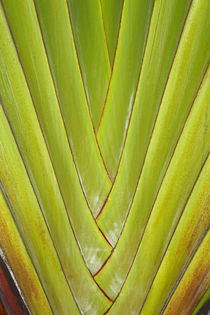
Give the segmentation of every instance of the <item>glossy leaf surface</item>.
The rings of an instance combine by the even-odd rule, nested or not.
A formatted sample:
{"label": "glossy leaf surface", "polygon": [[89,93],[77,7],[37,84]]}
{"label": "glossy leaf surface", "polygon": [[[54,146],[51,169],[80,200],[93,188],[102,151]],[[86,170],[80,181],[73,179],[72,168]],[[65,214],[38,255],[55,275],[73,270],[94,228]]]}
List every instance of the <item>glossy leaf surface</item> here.
{"label": "glossy leaf surface", "polygon": [[79,63],[81,68],[82,78],[84,82],[87,98],[90,108],[94,129],[97,131],[101,116],[111,73],[108,53],[108,49],[106,43],[106,35],[104,31],[103,19],[101,9],[101,5],[99,0],[86,1],[78,0],[68,0],[69,9],[69,13],[71,21],[75,44],[77,50]]}
{"label": "glossy leaf surface", "polygon": [[[0,8],[0,252],[9,267],[10,274],[18,288],[12,293],[7,289],[6,272],[0,273],[0,301],[7,304],[7,315],[25,312],[19,305],[26,305],[31,315],[50,314],[68,315],[85,314],[93,315],[114,314],[118,315],[157,314],[196,314],[207,300],[209,279],[207,272],[208,263],[207,244],[209,237],[209,153],[210,149],[209,86],[209,41],[210,29],[209,20],[210,2],[206,0],[147,0],[95,0],[91,1],[73,0],[1,0]],[[16,302],[15,292],[19,292],[19,299],[23,298],[23,303]],[[5,311],[0,303],[0,313]]]}
{"label": "glossy leaf surface", "polygon": [[120,278],[115,283],[121,282],[123,286],[122,290],[113,306],[111,313],[115,314],[124,313],[125,308],[130,312],[138,312],[141,308],[154,276],[166,250],[180,216],[202,166],[207,156],[209,149],[209,135],[210,130],[209,125],[210,118],[208,112],[208,98],[205,91],[209,86],[209,79],[204,84],[196,100],[181,137],[163,182],[148,222],[131,270],[126,281]]}
{"label": "glossy leaf surface", "polygon": [[124,0],[114,0],[116,1],[108,0],[100,0],[101,8],[102,12],[102,16],[105,33],[107,45],[108,46],[109,58],[111,67],[113,67],[114,59],[116,51],[120,26],[123,7],[124,4]]}
{"label": "glossy leaf surface", "polygon": [[164,302],[169,298],[171,290],[172,290],[182,273],[186,268],[189,261],[199,246],[202,239],[207,231],[210,217],[209,215],[210,195],[208,188],[210,180],[210,158],[208,158],[190,197],[170,244],[168,248],[162,263],[155,278],[142,310],[141,309],[141,314],[154,314],[159,313],[164,305]]}
{"label": "glossy leaf surface", "polygon": [[[39,27],[33,2],[29,1],[27,6],[22,2],[17,6],[11,6],[11,2],[5,2],[5,7],[6,11],[21,60],[23,68],[23,74],[20,68],[18,76],[25,75],[24,83],[19,82],[16,88],[21,89],[27,94],[31,94],[30,106],[28,105],[27,121],[33,120],[37,120],[34,110],[37,112],[38,118],[48,151],[44,148],[43,139],[39,140],[39,147],[43,157],[47,161],[48,171],[46,166],[42,166],[44,172],[40,172],[41,163],[41,154],[34,148],[32,148],[32,144],[36,142],[35,138],[40,130],[38,124],[36,124],[37,134],[29,136],[28,142],[24,145],[28,147],[22,153],[28,169],[31,169],[31,176],[38,191],[40,203],[46,208],[53,203],[57,209],[65,208],[72,225],[72,227],[82,251],[85,261],[92,272],[96,272],[110,254],[110,247],[98,229],[94,221],[85,196],[82,196],[83,191],[79,180],[63,122],[46,55]],[[8,96],[5,96],[4,105],[8,108],[7,113],[17,137],[19,143],[24,140],[24,135],[18,136],[17,129],[18,127],[27,134],[27,127],[22,124],[18,117],[24,119],[22,108],[23,104],[19,104],[16,114],[12,117],[12,107],[8,103]],[[47,197],[43,187],[47,187],[43,177],[49,182]],[[25,46],[24,41],[26,40],[31,43],[30,46]],[[8,71],[3,73],[4,76],[10,76],[8,67]],[[29,97],[24,96],[24,100],[27,104]],[[95,259],[89,252],[96,252]],[[34,160],[26,161],[26,155],[30,158]],[[30,148],[30,156],[26,153],[28,148]],[[65,206],[61,205],[61,196]],[[32,75],[36,70],[36,76]],[[55,200],[51,199],[54,194]],[[14,91],[14,96],[18,93]],[[22,87],[25,82],[25,88]],[[58,188],[56,184],[56,180],[58,183]],[[29,11],[33,16],[29,15]],[[42,137],[39,132],[39,137]],[[81,223],[81,216],[83,219]]]}
{"label": "glossy leaf surface", "polygon": [[[27,252],[26,248],[16,227],[10,211],[4,199],[1,190],[0,192],[0,224],[1,228],[0,241],[0,246],[4,252],[11,268],[16,277],[17,281],[21,284],[21,290],[26,298],[26,302],[29,308],[32,313],[39,313],[43,312],[47,315],[52,313],[44,292]],[[21,279],[24,279],[24,282],[21,282]]]}
{"label": "glossy leaf surface", "polygon": [[136,90],[145,46],[146,42],[147,34],[152,13],[153,1],[134,0],[134,1],[125,0],[123,8],[121,24],[119,34],[118,45],[109,88],[102,118],[97,136],[100,148],[106,165],[112,179],[113,179],[116,173],[126,135],[126,131],[128,127],[130,116],[135,98]]}
{"label": "glossy leaf surface", "polygon": [[[100,227],[112,245],[114,246],[118,239],[128,212],[132,204],[140,174],[144,161],[154,122],[164,90],[164,86],[174,72],[178,73],[175,78],[171,79],[173,83],[168,82],[166,89],[166,93],[170,99],[165,101],[168,104],[162,105],[170,109],[177,107],[177,113],[170,122],[168,117],[166,124],[171,124],[171,128],[167,133],[167,141],[160,136],[162,142],[165,149],[161,154],[160,160],[154,152],[153,157],[156,163],[154,168],[156,172],[156,179],[147,174],[147,182],[143,195],[150,194],[150,190],[155,185],[157,180],[161,182],[161,172],[164,174],[163,164],[165,169],[172,153],[187,114],[191,105],[202,76],[205,70],[202,63],[208,64],[208,49],[206,37],[204,41],[204,55],[201,61],[197,63],[197,71],[201,75],[193,81],[191,80],[193,73],[188,73],[194,70],[194,63],[200,51],[195,51],[194,46],[197,45],[197,40],[189,49],[188,45],[180,48],[178,60],[183,60],[183,54],[192,54],[192,59],[189,60],[189,67],[185,71],[179,61],[174,61],[174,65],[170,76],[169,73],[180,34],[184,21],[185,14],[188,8],[188,2],[180,1],[180,7],[176,8],[177,1],[171,1],[169,6],[168,1],[161,1],[162,6],[158,5],[159,3],[154,7],[149,36],[145,53],[137,94],[136,100],[122,158],[114,185],[102,212],[97,221]],[[180,80],[186,84],[186,79],[193,88],[183,97],[182,90],[177,92],[177,87],[180,83]],[[169,38],[170,44],[166,60],[165,53]],[[172,21],[177,17],[177,24],[175,29]],[[162,34],[164,28],[169,29],[169,33]],[[154,198],[151,193],[148,200],[153,202]],[[173,127],[175,124],[179,124],[175,133]],[[159,47],[160,37],[164,46]],[[173,94],[176,90],[176,99]],[[160,67],[155,66],[160,62]],[[154,87],[151,93],[151,86]],[[171,108],[167,105],[171,103]],[[200,28],[200,32],[204,29]],[[178,107],[178,104],[183,104]],[[158,187],[157,183],[156,192]]]}
{"label": "glossy leaf surface", "polygon": [[[12,136],[8,123],[1,107],[0,110],[1,145],[0,156],[0,175],[2,184],[7,194],[7,197],[13,210],[13,214],[16,220],[16,224],[24,241],[27,245],[31,259],[34,264],[36,269],[39,274],[39,278],[44,288],[47,292],[48,299],[53,310],[59,312],[66,314],[72,310],[77,314],[78,313],[76,305],[73,299],[58,259],[56,252],[43,216],[29,180],[14,139]],[[58,295],[62,295],[62,301],[57,298]]]}
{"label": "glossy leaf surface", "polygon": [[208,288],[210,280],[209,269],[209,265],[208,263],[210,258],[209,251],[210,232],[209,231],[203,241],[184,275],[182,280],[178,286],[171,299],[163,314],[171,314],[172,310],[176,309],[176,314],[185,315],[192,314],[192,312],[199,300]]}
{"label": "glossy leaf surface", "polygon": [[[78,170],[80,179],[89,203],[91,209],[94,216],[96,216],[100,210],[110,188],[110,181],[108,176],[97,144],[85,94],[80,71],[71,27],[69,19],[67,3],[63,0],[57,0],[52,2],[39,0],[36,0],[35,3],[46,49],[60,105],[67,133],[74,158],[75,164]],[[57,24],[52,23],[56,20]]]}

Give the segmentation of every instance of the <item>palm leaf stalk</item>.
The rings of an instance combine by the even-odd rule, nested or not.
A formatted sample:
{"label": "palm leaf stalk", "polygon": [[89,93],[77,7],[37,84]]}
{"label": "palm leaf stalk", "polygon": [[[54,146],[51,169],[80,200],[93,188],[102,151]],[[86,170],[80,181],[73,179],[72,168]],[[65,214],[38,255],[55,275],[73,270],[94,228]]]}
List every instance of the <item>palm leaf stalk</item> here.
{"label": "palm leaf stalk", "polygon": [[[1,0],[0,5],[0,247],[3,258],[14,278],[25,306],[17,305],[14,314],[82,314],[98,315],[157,314],[195,314],[209,297],[208,248],[209,241],[210,169],[209,151],[210,147],[210,119],[209,110],[210,88],[209,50],[210,24],[208,17],[210,6],[209,0],[147,0],[95,0],[91,1],[71,0]],[[0,305],[0,313],[10,310],[14,306],[0,281],[0,287],[5,297]]]}

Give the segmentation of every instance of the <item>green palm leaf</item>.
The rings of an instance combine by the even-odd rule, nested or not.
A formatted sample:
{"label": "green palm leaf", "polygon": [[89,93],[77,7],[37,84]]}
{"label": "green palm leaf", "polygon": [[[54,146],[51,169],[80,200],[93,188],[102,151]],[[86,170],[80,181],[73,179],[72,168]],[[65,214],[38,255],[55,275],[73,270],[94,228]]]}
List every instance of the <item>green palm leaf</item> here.
{"label": "green palm leaf", "polygon": [[[209,214],[210,195],[208,190],[210,179],[209,157],[210,141],[210,127],[209,104],[210,94],[209,45],[210,25],[209,20],[210,2],[206,0],[147,0],[95,0],[91,1],[59,0],[50,1],[42,0],[2,0],[0,6],[0,252],[13,274],[24,302],[31,314],[80,314],[101,315],[106,313],[115,315],[140,314],[195,314],[209,297],[209,276],[208,272]],[[6,309],[7,292],[0,277],[0,299]]]}

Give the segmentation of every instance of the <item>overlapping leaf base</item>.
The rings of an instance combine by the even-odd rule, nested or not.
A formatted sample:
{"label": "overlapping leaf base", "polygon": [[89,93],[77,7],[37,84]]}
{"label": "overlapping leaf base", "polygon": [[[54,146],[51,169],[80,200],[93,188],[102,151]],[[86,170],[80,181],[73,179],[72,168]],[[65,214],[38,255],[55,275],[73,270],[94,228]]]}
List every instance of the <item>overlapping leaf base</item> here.
{"label": "overlapping leaf base", "polygon": [[28,309],[33,314],[66,314],[115,315],[146,314],[192,314],[208,297],[209,278],[208,267],[210,256],[208,249],[209,240],[210,168],[210,121],[209,108],[210,90],[209,49],[210,22],[208,18],[210,7],[209,0],[131,0],[95,0],[91,1],[73,0],[2,0],[0,4],[0,229],[0,247],[15,277]]}

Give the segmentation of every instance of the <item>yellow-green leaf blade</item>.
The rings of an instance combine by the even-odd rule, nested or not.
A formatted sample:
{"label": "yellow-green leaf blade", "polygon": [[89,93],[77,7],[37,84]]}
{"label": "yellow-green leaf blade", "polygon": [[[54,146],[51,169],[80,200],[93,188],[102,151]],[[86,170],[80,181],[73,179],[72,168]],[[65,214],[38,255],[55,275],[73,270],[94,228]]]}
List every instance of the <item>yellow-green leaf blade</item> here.
{"label": "yellow-green leaf blade", "polygon": [[[68,286],[61,267],[52,241],[32,188],[23,165],[3,111],[2,106],[0,106],[0,176],[2,184],[5,190],[20,234],[21,234],[27,249],[41,281],[53,311],[58,312],[62,312],[67,315],[72,310],[74,310],[75,314],[79,313]],[[59,295],[63,297],[61,302],[58,298]]]}
{"label": "yellow-green leaf blade", "polygon": [[99,0],[86,1],[78,0],[68,0],[70,18],[72,25],[73,33],[83,80],[84,82],[87,98],[90,108],[93,124],[96,131],[97,131],[102,112],[110,77],[110,67],[108,54],[103,26],[103,22],[101,18],[101,9]]}
{"label": "yellow-green leaf blade", "polygon": [[[47,52],[52,73],[66,128],[74,158],[85,193],[91,209],[94,216],[96,216],[100,210],[110,188],[110,182],[98,148],[85,96],[84,88],[82,82],[74,44],[73,36],[68,14],[68,9],[66,1],[62,0],[50,1],[34,0],[37,11],[43,37]],[[57,22],[55,25],[55,19]]]}
{"label": "yellow-green leaf blade", "polygon": [[164,304],[183,271],[199,245],[200,242],[208,229],[209,221],[210,215],[209,217],[210,193],[209,189],[210,175],[210,158],[208,158],[203,169],[185,209],[165,256],[156,276],[141,312],[142,315],[152,314],[156,314],[160,312]]}
{"label": "yellow-green leaf blade", "polygon": [[209,252],[210,232],[208,232],[185,273],[172,297],[166,309],[163,313],[165,315],[172,315],[172,311],[174,315],[191,315],[198,302],[205,292],[209,287],[210,278],[209,269],[209,264],[210,256]]}
{"label": "yellow-green leaf blade", "polygon": [[[77,173],[69,146],[68,140],[59,107],[48,63],[43,44],[34,6],[32,1],[22,1],[14,6],[11,1],[3,1],[7,17],[20,58],[30,91],[44,135],[60,190],[77,239],[85,260],[92,273],[97,271],[109,255],[111,250],[107,242],[101,234],[97,227],[89,209],[82,191]],[[22,117],[22,110],[20,106],[17,116]],[[39,161],[36,165],[39,174]],[[45,184],[43,181],[43,186],[39,188],[44,190]],[[22,89],[20,83],[18,88]],[[26,87],[22,86],[23,91]],[[11,66],[7,65],[8,69]]]}
{"label": "yellow-green leaf blade", "polygon": [[122,12],[122,11],[124,0],[99,0],[101,4],[102,11],[102,15],[104,26],[106,38],[109,54],[109,56],[111,67],[113,67],[114,58],[117,46],[120,23]]}
{"label": "yellow-green leaf blade", "polygon": [[[207,67],[209,60],[209,47],[208,43],[209,23],[207,16],[208,8],[208,4],[202,0],[202,7],[198,4],[193,5],[193,9],[186,22],[179,46],[170,74],[158,116],[156,124],[158,130],[154,139],[154,134],[152,137],[154,143],[150,150],[150,155],[146,158],[143,172],[140,181],[138,190],[139,206],[143,205],[147,212],[151,208],[181,131]],[[148,65],[150,58],[153,41],[150,41],[149,54],[145,56],[145,69],[143,63],[142,75],[130,126],[126,144],[119,171],[113,190],[109,197],[108,201],[97,221],[100,227],[112,245],[115,245],[122,229],[132,201],[138,180],[140,171],[143,165],[147,148],[150,138],[155,117],[153,117],[159,106],[159,103],[155,104],[155,93],[151,92],[148,86],[147,75],[153,76],[153,67],[150,72]],[[183,1],[180,1],[182,8],[180,13],[184,20],[184,13],[187,9],[187,4],[183,11]],[[160,98],[159,87],[159,77],[157,72],[155,87],[156,86]],[[157,42],[157,49],[153,61],[158,62],[157,58],[159,41]],[[170,4],[173,8],[177,3],[177,1],[170,1]],[[165,12],[166,23],[168,20],[168,9]],[[165,48],[162,52],[162,58],[165,58]],[[170,21],[174,21],[175,16],[172,15]],[[168,1],[161,2],[169,5]],[[170,25],[173,29],[174,22]],[[179,31],[176,38],[178,41]],[[170,37],[170,35],[167,39],[166,44]]]}
{"label": "yellow-green leaf blade", "polygon": [[[0,64],[1,68],[0,77],[0,88],[2,100],[7,113],[21,153],[28,173],[41,208],[43,212],[63,268],[68,282],[72,289],[76,298],[80,300],[80,308],[85,311],[93,304],[93,309],[100,310],[105,310],[110,303],[98,287],[94,281],[86,266],[77,243],[74,237],[57,183],[51,163],[41,132],[33,106],[25,81],[24,77],[13,46],[5,19],[1,9],[0,24],[1,33],[0,48]],[[7,150],[7,146],[9,142],[6,137],[1,135],[1,140],[4,145],[4,150]],[[12,165],[8,165],[5,161],[4,170],[12,168]],[[93,296],[98,296],[98,303],[94,303]],[[12,150],[16,151],[16,155],[18,155],[17,150],[13,145]],[[88,294],[81,293],[82,290]],[[71,260],[74,256],[74,261]]]}
{"label": "yellow-green leaf blade", "polygon": [[[72,311],[77,313],[77,308],[74,299],[79,305],[79,309],[83,312],[95,311],[96,312],[103,312],[110,306],[110,302],[103,294],[95,283],[87,269],[80,253],[72,232],[66,224],[62,220],[61,213],[51,212],[51,219],[45,209],[41,209],[37,201],[31,185],[14,140],[9,129],[6,119],[1,108],[1,113],[0,117],[1,121],[0,128],[1,141],[0,162],[0,176],[19,227],[24,238],[26,245],[30,250],[34,262],[39,266],[38,271],[44,279],[43,285],[46,289],[51,304],[53,308],[58,307],[58,312],[68,314]],[[72,296],[69,289],[69,288],[71,288]],[[53,242],[50,240],[51,235]],[[58,298],[62,295],[62,299]],[[49,250],[45,249],[49,247]]]}
{"label": "yellow-green leaf blade", "polygon": [[118,42],[118,46],[116,54],[110,86],[104,111],[97,136],[100,148],[108,170],[112,178],[114,178],[120,158],[120,156],[123,146],[135,96],[144,48],[147,36],[153,5],[153,0],[144,1],[142,0],[132,0],[134,1],[125,0],[123,8],[121,25]]}
{"label": "yellow-green leaf blade", "polygon": [[124,314],[125,304],[128,312],[139,311],[143,303],[159,265],[178,222],[179,218],[193,188],[195,182],[206,159],[210,146],[210,121],[208,97],[207,93],[210,81],[206,79],[203,84],[203,89],[201,89],[188,119],[177,147],[162,184],[144,233],[133,264],[127,279],[118,298],[114,304],[111,313],[118,314]]}
{"label": "yellow-green leaf blade", "polygon": [[3,197],[1,190],[0,191],[0,246],[15,276],[28,307],[32,313],[36,314],[43,312],[47,315],[53,314],[52,313],[51,309],[39,280],[22,241],[14,222],[8,207]]}
{"label": "yellow-green leaf blade", "polygon": [[[110,259],[101,271],[97,275],[95,279],[108,295],[113,298],[117,295],[130,268],[141,239],[154,202],[155,202],[155,195],[153,198],[149,198],[152,186],[152,183],[148,188],[147,181],[153,180],[153,176],[145,177],[142,182],[140,181],[133,204],[124,229],[115,249]],[[157,131],[153,135],[144,168],[145,167],[147,167],[147,160],[154,175],[156,166],[157,168],[156,160],[158,163],[161,156],[157,149],[157,155],[152,147],[156,147],[157,139],[159,139],[159,130],[164,124],[164,120],[160,120],[160,124],[156,124]],[[209,70],[205,76],[200,93],[204,99],[203,102],[207,102],[208,95],[206,95],[209,87]],[[170,110],[170,106],[166,103],[162,109]],[[152,157],[154,165],[154,171],[153,168],[153,164],[149,164]],[[193,108],[199,106],[194,104]],[[123,262],[118,266],[119,261]],[[143,170],[142,176],[144,176],[144,169]],[[207,137],[206,139],[207,143],[209,141]],[[114,274],[112,270],[116,270]],[[169,121],[165,120],[166,124]],[[166,113],[166,120],[168,116]],[[146,186],[147,190],[144,190]]]}

